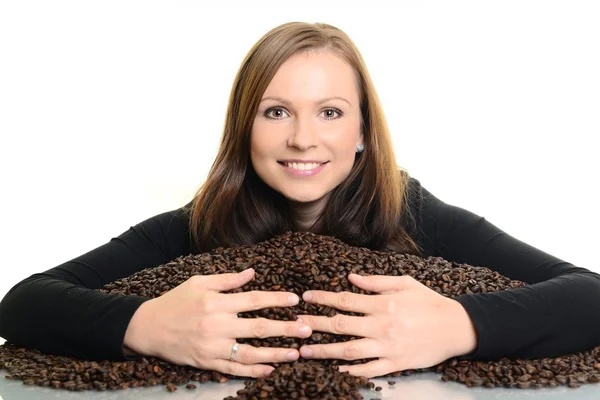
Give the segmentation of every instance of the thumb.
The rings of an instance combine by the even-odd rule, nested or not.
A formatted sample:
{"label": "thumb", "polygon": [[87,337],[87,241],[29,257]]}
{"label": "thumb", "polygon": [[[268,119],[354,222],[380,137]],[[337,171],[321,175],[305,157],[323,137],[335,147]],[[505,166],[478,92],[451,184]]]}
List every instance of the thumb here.
{"label": "thumb", "polygon": [[206,276],[205,288],[208,290],[221,291],[225,291],[241,287],[252,279],[254,275],[254,270],[250,268],[238,273],[230,273]]}
{"label": "thumb", "polygon": [[373,292],[384,293],[395,293],[407,289],[414,279],[409,275],[399,276],[391,276],[379,275],[363,276],[353,273],[349,275],[349,279],[352,284],[362,289]]}

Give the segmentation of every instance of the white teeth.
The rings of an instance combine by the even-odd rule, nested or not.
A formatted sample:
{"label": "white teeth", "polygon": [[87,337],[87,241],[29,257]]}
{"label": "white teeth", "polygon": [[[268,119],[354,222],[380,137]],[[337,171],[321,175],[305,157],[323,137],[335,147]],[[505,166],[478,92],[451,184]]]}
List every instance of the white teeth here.
{"label": "white teeth", "polygon": [[297,170],[311,170],[316,168],[320,166],[322,164],[316,163],[297,163],[293,162],[295,163],[285,163],[286,166]]}

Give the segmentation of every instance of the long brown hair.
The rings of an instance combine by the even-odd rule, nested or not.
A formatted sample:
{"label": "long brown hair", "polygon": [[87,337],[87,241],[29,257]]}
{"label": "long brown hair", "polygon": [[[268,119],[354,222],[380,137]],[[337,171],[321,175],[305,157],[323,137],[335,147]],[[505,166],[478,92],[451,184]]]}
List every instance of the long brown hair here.
{"label": "long brown hair", "polygon": [[346,180],[333,189],[321,217],[324,225],[320,234],[333,236],[350,245],[378,250],[388,250],[421,255],[421,250],[404,229],[403,219],[410,218],[407,201],[408,173],[396,165],[394,152],[386,120],[373,84],[361,55],[352,40],[340,29],[325,23],[290,22],[279,26],[266,33],[251,49],[241,64],[233,84],[226,113],[224,129],[219,150],[205,183],[197,190],[189,209],[190,240],[196,252],[205,252],[217,248],[256,243],[295,229],[286,199],[263,182],[256,173],[250,161],[250,135],[261,97],[280,66],[291,56],[299,52],[314,50],[334,51],[341,56],[354,68],[358,82],[365,151],[356,155],[354,165]]}

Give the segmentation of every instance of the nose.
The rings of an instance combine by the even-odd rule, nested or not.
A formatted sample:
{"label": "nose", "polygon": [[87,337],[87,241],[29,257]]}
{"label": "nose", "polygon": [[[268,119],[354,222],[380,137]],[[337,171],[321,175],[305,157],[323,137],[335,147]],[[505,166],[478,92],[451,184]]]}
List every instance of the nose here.
{"label": "nose", "polygon": [[318,138],[317,131],[318,128],[315,125],[314,121],[307,119],[301,120],[303,119],[298,118],[295,122],[290,138],[288,140],[288,145],[291,147],[295,147],[301,150],[305,150],[311,147],[316,146]]}

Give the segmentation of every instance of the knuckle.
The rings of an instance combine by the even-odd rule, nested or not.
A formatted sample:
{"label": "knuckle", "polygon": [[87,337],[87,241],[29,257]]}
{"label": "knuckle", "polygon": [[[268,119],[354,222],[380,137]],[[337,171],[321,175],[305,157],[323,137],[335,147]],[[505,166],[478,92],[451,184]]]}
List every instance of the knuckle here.
{"label": "knuckle", "polygon": [[313,346],[313,351],[316,357],[321,359],[325,359],[334,358],[330,356],[330,352],[326,346]]}
{"label": "knuckle", "polygon": [[335,333],[342,333],[345,331],[347,324],[347,317],[341,314],[337,314],[331,319],[332,329]]}
{"label": "knuckle", "polygon": [[300,328],[301,324],[294,322],[283,322],[284,325],[285,323],[284,333],[285,331],[285,336],[290,337],[294,337],[298,336],[298,329]]}
{"label": "knuckle", "polygon": [[262,301],[261,297],[259,293],[255,291],[251,291],[253,292],[250,292],[250,297],[249,301],[251,306],[253,310],[257,310],[261,308],[262,306]]}
{"label": "knuckle", "polygon": [[342,309],[351,308],[354,304],[354,298],[350,292],[346,291],[344,291],[339,295],[338,300],[338,305],[340,309]]}
{"label": "knuckle", "polygon": [[189,278],[190,283],[194,284],[195,285],[200,285],[203,281],[203,275],[194,275]]}
{"label": "knuckle", "polygon": [[359,359],[360,357],[360,352],[358,348],[355,344],[349,342],[345,344],[344,345],[343,349],[344,359],[348,360],[352,360]]}
{"label": "knuckle", "polygon": [[257,338],[264,338],[266,337],[268,332],[269,324],[268,320],[264,318],[256,318],[254,322],[252,327],[253,335]]}
{"label": "knuckle", "polygon": [[233,362],[228,362],[225,367],[225,373],[232,375],[238,375],[238,371],[240,368],[241,364]]}
{"label": "knuckle", "polygon": [[203,296],[200,300],[198,306],[200,310],[201,311],[206,314],[208,314],[214,312],[216,307],[216,302],[211,298],[207,296]]}
{"label": "knuckle", "polygon": [[238,354],[239,362],[243,364],[254,364],[256,361],[256,356],[254,348],[245,348],[245,346],[241,346],[238,352]]}

